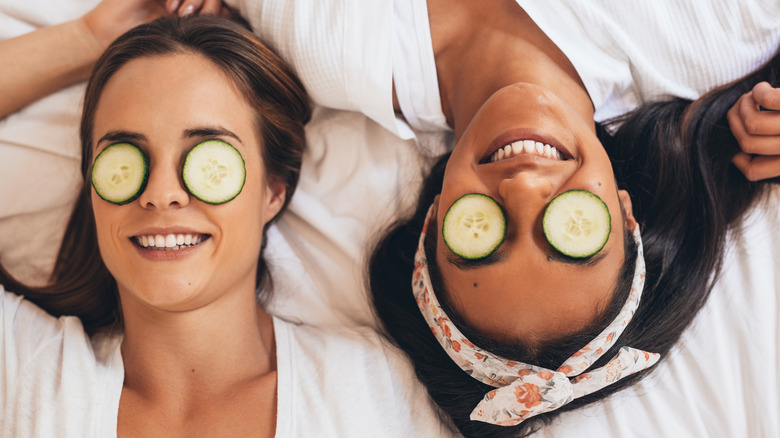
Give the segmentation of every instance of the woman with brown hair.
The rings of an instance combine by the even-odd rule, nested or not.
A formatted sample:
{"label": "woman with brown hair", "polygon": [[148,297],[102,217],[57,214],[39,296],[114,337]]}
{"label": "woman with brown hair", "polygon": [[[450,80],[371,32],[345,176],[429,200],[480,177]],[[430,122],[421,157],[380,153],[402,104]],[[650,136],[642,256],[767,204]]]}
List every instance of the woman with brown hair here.
{"label": "woman with brown hair", "polygon": [[408,390],[413,377],[406,363],[372,332],[305,328],[271,317],[257,302],[256,289],[269,274],[263,255],[266,228],[286,207],[296,187],[305,140],[303,127],[311,115],[308,97],[298,79],[278,57],[244,28],[223,18],[200,16],[181,19],[163,18],[135,28],[114,41],[97,62],[87,88],[81,126],[83,184],[49,285],[31,288],[2,273],[4,289],[0,299],[0,406],[2,435],[94,436],[313,436],[349,436],[380,435],[437,436],[446,434],[422,390]]}

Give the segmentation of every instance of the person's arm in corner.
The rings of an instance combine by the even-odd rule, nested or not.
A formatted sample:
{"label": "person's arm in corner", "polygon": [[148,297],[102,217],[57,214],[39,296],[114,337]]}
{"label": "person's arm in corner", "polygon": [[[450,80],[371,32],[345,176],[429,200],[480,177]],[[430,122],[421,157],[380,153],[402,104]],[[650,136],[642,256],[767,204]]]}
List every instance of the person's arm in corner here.
{"label": "person's arm in corner", "polygon": [[93,65],[102,52],[115,38],[136,25],[147,22],[166,14],[164,0],[105,0],[81,18],[50,27],[43,28],[8,40],[0,41],[0,59],[4,60],[0,65],[0,119],[32,102],[65,87],[86,79],[90,73]]}

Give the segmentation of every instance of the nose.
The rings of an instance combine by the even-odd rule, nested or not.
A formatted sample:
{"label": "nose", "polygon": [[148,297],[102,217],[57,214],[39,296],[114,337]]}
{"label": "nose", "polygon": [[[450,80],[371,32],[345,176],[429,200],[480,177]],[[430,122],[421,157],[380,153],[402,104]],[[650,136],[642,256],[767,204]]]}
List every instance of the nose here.
{"label": "nose", "polygon": [[531,225],[533,228],[553,194],[554,190],[552,182],[545,178],[541,178],[536,174],[522,172],[513,177],[504,180],[499,184],[498,189],[502,204],[509,219],[520,227]]}
{"label": "nose", "polygon": [[145,208],[153,208],[161,210],[166,210],[172,208],[180,208],[189,204],[189,194],[186,190],[180,176],[176,163],[170,162],[157,163],[151,162],[149,178],[145,189],[139,198],[141,206]]}

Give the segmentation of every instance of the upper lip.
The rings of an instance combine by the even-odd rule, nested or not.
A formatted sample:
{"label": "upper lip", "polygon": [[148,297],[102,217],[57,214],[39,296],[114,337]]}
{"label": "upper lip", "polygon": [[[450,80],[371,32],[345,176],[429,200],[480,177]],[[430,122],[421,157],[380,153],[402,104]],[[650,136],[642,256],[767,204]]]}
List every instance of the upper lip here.
{"label": "upper lip", "polygon": [[564,160],[568,160],[573,158],[572,153],[557,140],[551,136],[541,131],[530,129],[515,129],[503,133],[496,137],[490,144],[486,152],[480,160],[480,164],[488,163],[490,156],[500,148],[518,141],[527,140],[531,140],[552,146],[560,152]]}

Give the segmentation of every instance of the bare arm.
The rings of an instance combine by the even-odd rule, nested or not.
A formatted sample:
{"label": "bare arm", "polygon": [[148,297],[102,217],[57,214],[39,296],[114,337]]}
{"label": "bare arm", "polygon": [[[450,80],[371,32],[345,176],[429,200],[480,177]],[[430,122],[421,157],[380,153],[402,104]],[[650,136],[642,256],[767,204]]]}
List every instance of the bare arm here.
{"label": "bare arm", "polygon": [[87,78],[93,65],[102,52],[115,38],[136,25],[153,20],[165,14],[164,0],[104,0],[94,9],[81,18],[50,27],[40,29],[27,34],[0,42],[0,59],[6,60],[0,64],[0,119],[40,98]]}

